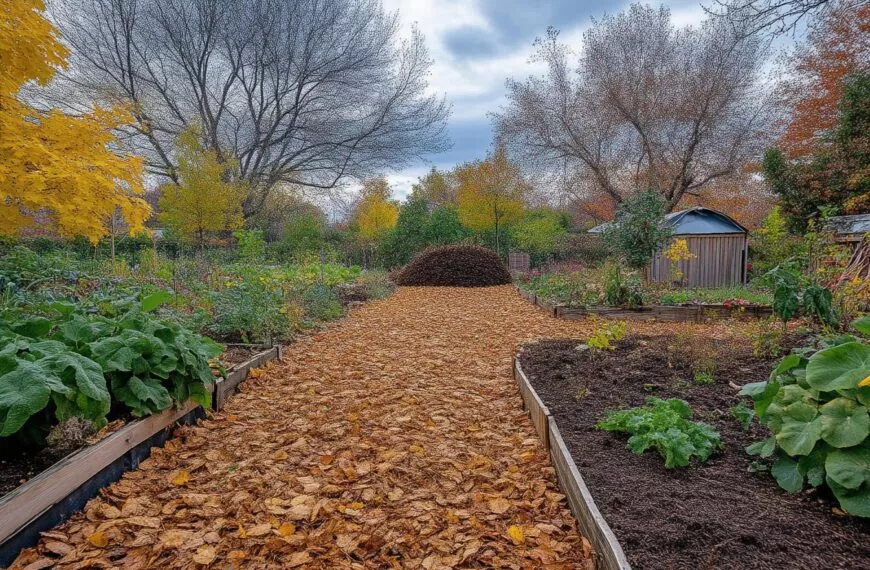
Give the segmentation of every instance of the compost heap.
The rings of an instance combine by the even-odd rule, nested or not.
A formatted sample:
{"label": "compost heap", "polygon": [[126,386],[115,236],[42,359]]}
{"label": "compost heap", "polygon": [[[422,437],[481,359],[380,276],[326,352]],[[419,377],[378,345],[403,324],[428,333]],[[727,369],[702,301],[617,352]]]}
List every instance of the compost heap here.
{"label": "compost heap", "polygon": [[512,280],[509,272],[496,253],[485,248],[467,245],[452,245],[426,250],[416,256],[401,270],[393,277],[396,284],[402,286],[440,286],[479,287],[509,284]]}

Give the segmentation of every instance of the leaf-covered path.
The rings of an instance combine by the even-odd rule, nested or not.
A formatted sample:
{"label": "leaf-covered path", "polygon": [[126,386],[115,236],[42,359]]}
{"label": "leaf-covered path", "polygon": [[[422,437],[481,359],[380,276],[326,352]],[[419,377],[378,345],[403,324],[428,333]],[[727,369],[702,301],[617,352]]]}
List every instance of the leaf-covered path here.
{"label": "leaf-covered path", "polygon": [[481,289],[403,288],[387,300],[368,304],[340,323],[290,347],[282,364],[271,366],[257,380],[250,380],[224,410],[196,426],[180,429],[178,436],[65,524],[46,534],[38,547],[22,553],[15,567],[54,567],[192,568],[197,563],[219,568],[451,568],[456,567],[585,568],[590,554],[555,484],[554,473],[526,415],[511,376],[512,358],[521,342],[538,338],[582,336],[588,324],[551,319],[520,298],[511,286]]}

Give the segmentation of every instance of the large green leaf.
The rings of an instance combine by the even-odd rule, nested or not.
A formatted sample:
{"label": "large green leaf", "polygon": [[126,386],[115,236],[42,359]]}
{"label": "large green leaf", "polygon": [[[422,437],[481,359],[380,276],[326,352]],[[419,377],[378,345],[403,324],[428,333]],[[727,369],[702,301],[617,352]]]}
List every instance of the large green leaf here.
{"label": "large green leaf", "polygon": [[34,317],[15,323],[10,327],[14,332],[23,336],[35,339],[43,337],[47,335],[51,329],[52,324],[50,320],[43,317]]}
{"label": "large green leaf", "polygon": [[859,342],[851,342],[819,351],[810,358],[806,370],[806,380],[813,388],[826,391],[855,388],[860,380],[870,375],[870,346]]}
{"label": "large green leaf", "polygon": [[80,317],[75,318],[58,326],[58,331],[63,340],[72,346],[79,347],[94,340],[95,338],[95,332],[90,323]]}
{"label": "large green leaf", "polygon": [[838,500],[840,507],[848,513],[852,515],[866,518],[870,517],[870,485],[866,484],[857,489],[848,489],[840,485],[829,477],[825,480]]}
{"label": "large green leaf", "polygon": [[825,463],[825,469],[828,477],[839,485],[847,489],[855,490],[865,483],[870,482],[870,447],[865,446],[842,449],[836,449],[828,453]]}
{"label": "large green leaf", "polygon": [[801,455],[808,455],[813,449],[816,443],[821,437],[822,428],[820,418],[817,417],[810,421],[805,421],[795,420],[787,416],[783,420],[782,426],[776,434],[776,440],[780,447],[788,454],[792,456]]}
{"label": "large green leaf", "polygon": [[820,408],[822,428],[822,438],[831,445],[838,448],[844,448],[857,445],[864,441],[870,433],[870,415],[867,408],[848,398],[840,397],[830,401]]}
{"label": "large green leaf", "polygon": [[870,336],[870,316],[863,316],[851,322],[852,327],[860,333],[866,336]]}
{"label": "large green leaf", "polygon": [[100,365],[86,357],[72,352],[67,352],[48,357],[41,361],[43,368],[54,372],[66,385],[71,387],[82,396],[97,403],[97,409],[102,410],[101,416],[107,414],[110,406],[110,395]]}
{"label": "large green leaf", "polygon": [[781,455],[774,463],[771,468],[771,473],[776,480],[780,487],[789,492],[798,492],[803,488],[804,476],[800,471],[798,463],[785,455]]}
{"label": "large green leaf", "polygon": [[115,397],[130,408],[133,415],[138,417],[155,413],[170,407],[172,402],[168,390],[156,379],[142,379],[136,376],[132,376],[125,381],[113,379],[112,385]]}
{"label": "large green leaf", "polygon": [[144,297],[141,302],[141,312],[149,312],[158,308],[158,307],[172,299],[172,294],[165,290],[161,290]]}
{"label": "large green leaf", "polygon": [[51,390],[44,381],[46,373],[39,365],[21,360],[15,369],[0,377],[0,437],[8,436],[17,432],[31,416],[45,408],[49,401]]}

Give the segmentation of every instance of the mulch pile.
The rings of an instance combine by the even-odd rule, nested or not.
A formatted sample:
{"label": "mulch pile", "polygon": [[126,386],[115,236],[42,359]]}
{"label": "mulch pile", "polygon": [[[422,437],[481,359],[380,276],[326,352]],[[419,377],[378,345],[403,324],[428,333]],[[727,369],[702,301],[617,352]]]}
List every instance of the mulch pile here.
{"label": "mulch pile", "polygon": [[394,277],[396,284],[402,286],[435,286],[482,287],[509,284],[512,280],[510,273],[496,253],[488,249],[476,246],[464,245],[451,245],[427,250],[417,255],[400,271]]}
{"label": "mulch pile", "polygon": [[[645,569],[708,568],[720,570],[834,569],[863,567],[870,558],[870,547],[867,540],[870,522],[836,513],[835,504],[824,491],[790,494],[781,490],[769,472],[752,473],[747,470],[752,459],[743,448],[770,435],[757,421],[746,434],[729,412],[742,399],[728,383],[741,385],[766,378],[777,359],[755,357],[746,339],[731,343],[713,342],[719,353],[711,384],[694,383],[692,365],[685,357],[685,337],[663,336],[659,337],[626,337],[610,352],[593,353],[577,350],[578,341],[547,341],[530,345],[522,352],[521,363],[537,393],[555,417],[561,433],[597,505],[620,542],[632,567]],[[707,422],[720,432],[725,448],[703,464],[693,463],[689,468],[667,470],[661,457],[653,450],[637,456],[627,448],[627,435],[598,430],[593,426],[609,410],[642,405],[648,396],[685,399],[693,407],[695,420]]]}

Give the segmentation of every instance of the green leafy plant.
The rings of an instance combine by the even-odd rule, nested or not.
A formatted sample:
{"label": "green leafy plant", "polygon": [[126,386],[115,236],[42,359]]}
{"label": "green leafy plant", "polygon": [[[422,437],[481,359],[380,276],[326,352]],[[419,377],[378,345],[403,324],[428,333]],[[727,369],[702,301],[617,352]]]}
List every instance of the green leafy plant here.
{"label": "green leafy plant", "polygon": [[666,245],[672,234],[672,228],[665,223],[666,203],[660,194],[652,190],[646,190],[625,200],[618,206],[613,223],[609,224],[604,231],[605,243],[609,244],[614,253],[620,256],[631,269],[641,269],[649,265],[655,253]]}
{"label": "green leafy plant", "polygon": [[742,401],[730,409],[730,413],[740,424],[744,431],[748,431],[755,416],[755,410],[747,406],[745,402]]}
{"label": "green leafy plant", "polygon": [[28,425],[31,431],[45,434],[52,425],[74,417],[86,419],[98,426],[105,424],[110,410],[118,408],[136,416],[148,415],[190,400],[208,407],[211,398],[209,385],[213,380],[209,361],[221,353],[219,345],[184,328],[174,322],[157,318],[152,314],[169,296],[163,291],[142,297],[136,304],[119,300],[113,306],[117,313],[109,316],[95,312],[84,312],[80,306],[62,302],[54,303],[43,316],[7,314],[0,328],[0,422],[0,437],[13,436]]}
{"label": "green leafy plant", "polygon": [[601,350],[614,350],[611,342],[620,340],[625,337],[626,328],[624,322],[618,321],[616,322],[604,323],[596,327],[592,334],[586,343],[590,348]]}
{"label": "green leafy plant", "polygon": [[610,269],[607,275],[607,280],[605,286],[605,298],[608,305],[615,306],[625,306],[632,308],[643,306],[644,298],[642,285],[638,279],[634,276],[623,278],[621,270],[618,264],[614,264]]}
{"label": "green leafy plant", "polygon": [[719,433],[706,423],[690,421],[693,412],[688,403],[679,399],[664,400],[653,397],[648,397],[645,406],[622,410],[608,412],[603,420],[596,424],[597,429],[632,434],[627,443],[630,450],[639,455],[652,447],[665,459],[665,468],[683,467],[688,466],[691,458],[695,457],[702,462],[708,460],[715,450],[723,447]]}
{"label": "green leafy plant", "polygon": [[[772,437],[746,447],[749,454],[776,458],[770,471],[781,487],[790,492],[798,492],[807,483],[814,487],[825,485],[829,487],[845,511],[857,516],[870,517],[870,412],[870,346],[865,342],[847,334],[825,342],[821,350],[800,350],[786,356],[771,373],[769,380],[745,385],[740,393],[752,397],[757,416],[772,432]],[[867,321],[853,323],[859,332],[870,331]]]}

